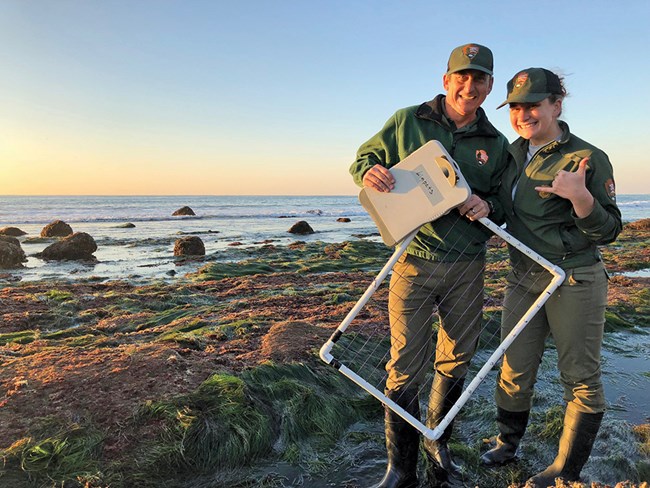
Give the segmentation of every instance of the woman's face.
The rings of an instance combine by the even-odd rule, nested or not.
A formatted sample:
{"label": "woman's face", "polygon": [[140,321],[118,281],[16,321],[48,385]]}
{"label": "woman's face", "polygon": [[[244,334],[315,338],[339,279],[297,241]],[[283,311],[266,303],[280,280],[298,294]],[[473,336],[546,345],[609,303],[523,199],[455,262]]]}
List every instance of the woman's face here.
{"label": "woman's face", "polygon": [[545,144],[558,137],[561,132],[557,119],[561,112],[562,99],[559,99],[552,103],[548,97],[540,102],[534,103],[512,103],[509,105],[510,109],[510,119],[513,129],[523,138],[530,140],[531,144],[536,145],[540,145]]}

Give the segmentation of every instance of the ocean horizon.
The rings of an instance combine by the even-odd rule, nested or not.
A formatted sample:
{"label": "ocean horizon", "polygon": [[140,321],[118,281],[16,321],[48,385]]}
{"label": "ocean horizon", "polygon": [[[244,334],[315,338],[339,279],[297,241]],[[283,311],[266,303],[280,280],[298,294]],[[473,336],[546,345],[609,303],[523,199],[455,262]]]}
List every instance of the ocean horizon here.
{"label": "ocean horizon", "polygon": [[[45,225],[55,219],[77,222],[106,221],[165,219],[174,220],[168,210],[175,205],[192,207],[197,213],[196,218],[230,217],[235,218],[268,218],[312,215],[319,210],[335,215],[349,214],[355,216],[367,215],[356,195],[155,195],[0,195],[0,226],[36,223]],[[623,194],[617,196],[617,203],[622,213],[624,222],[650,217],[650,194]],[[314,208],[320,204],[323,208]]]}

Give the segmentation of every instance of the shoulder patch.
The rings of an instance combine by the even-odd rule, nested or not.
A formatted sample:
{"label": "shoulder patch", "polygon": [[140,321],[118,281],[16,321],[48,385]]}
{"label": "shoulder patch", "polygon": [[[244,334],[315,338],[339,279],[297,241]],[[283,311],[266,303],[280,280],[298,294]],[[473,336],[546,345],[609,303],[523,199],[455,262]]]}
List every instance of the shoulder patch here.
{"label": "shoulder patch", "polygon": [[616,197],[615,184],[614,180],[610,178],[606,180],[605,185],[605,190],[610,199],[615,200]]}
{"label": "shoulder patch", "polygon": [[480,150],[476,150],[476,160],[479,166],[483,166],[487,163],[489,159],[488,155],[486,151],[482,149],[478,149]]}

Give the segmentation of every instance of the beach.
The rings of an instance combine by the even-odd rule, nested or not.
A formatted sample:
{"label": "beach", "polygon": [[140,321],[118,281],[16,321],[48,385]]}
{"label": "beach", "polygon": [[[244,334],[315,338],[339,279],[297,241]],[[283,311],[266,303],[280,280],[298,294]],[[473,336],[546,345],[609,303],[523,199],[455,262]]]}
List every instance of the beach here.
{"label": "beach", "polygon": [[[24,268],[0,271],[0,448],[5,462],[0,471],[0,486],[173,487],[365,487],[380,479],[385,463],[381,405],[318,358],[318,351],[373,279],[392,251],[382,244],[374,224],[353,197],[0,197],[0,227],[15,226],[28,233],[19,240],[28,257]],[[650,474],[650,348],[648,314],[650,310],[650,231],[627,226],[618,241],[601,249],[611,278],[602,371],[609,409],[592,456],[582,474],[588,481],[612,484],[631,479],[629,486],[642,486]],[[541,372],[531,428],[522,445],[522,461],[500,471],[481,470],[477,460],[494,431],[493,371],[460,414],[452,448],[468,468],[468,486],[501,487],[523,479],[551,461],[557,441],[561,399],[553,348],[549,348]],[[54,219],[63,219],[76,231],[92,234],[98,246],[93,262],[52,262],[33,257],[53,241],[38,237],[43,226]],[[387,334],[386,290],[382,286],[359,320]],[[631,223],[650,216],[649,195],[620,196],[624,220]],[[174,241],[188,235],[200,236],[207,254],[194,260],[173,257]],[[287,231],[296,221],[307,221],[315,233],[295,236]],[[503,250],[494,247],[487,252],[495,269],[503,263]],[[187,204],[197,215],[173,217],[172,212]],[[489,353],[487,348],[478,352],[476,364]]]}

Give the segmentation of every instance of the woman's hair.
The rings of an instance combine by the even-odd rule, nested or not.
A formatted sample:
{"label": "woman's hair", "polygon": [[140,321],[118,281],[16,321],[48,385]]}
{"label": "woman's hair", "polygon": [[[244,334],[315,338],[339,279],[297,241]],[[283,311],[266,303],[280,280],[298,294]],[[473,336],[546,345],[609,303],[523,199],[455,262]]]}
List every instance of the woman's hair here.
{"label": "woman's hair", "polygon": [[[568,96],[568,93],[565,86],[564,81],[564,77],[554,72],[555,75],[557,76],[560,83],[561,90],[562,94],[551,94],[548,98],[551,104],[555,103],[556,101],[561,100]],[[558,113],[558,119],[562,114],[562,107],[559,114]]]}

